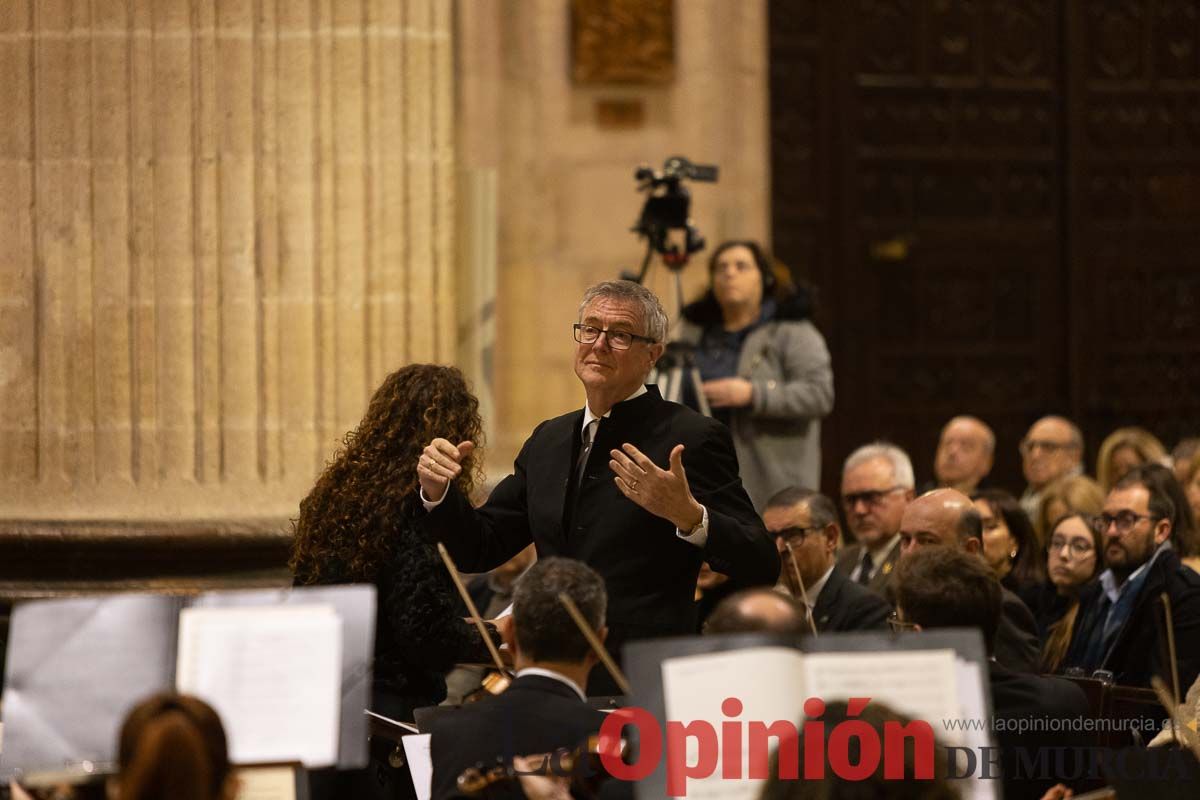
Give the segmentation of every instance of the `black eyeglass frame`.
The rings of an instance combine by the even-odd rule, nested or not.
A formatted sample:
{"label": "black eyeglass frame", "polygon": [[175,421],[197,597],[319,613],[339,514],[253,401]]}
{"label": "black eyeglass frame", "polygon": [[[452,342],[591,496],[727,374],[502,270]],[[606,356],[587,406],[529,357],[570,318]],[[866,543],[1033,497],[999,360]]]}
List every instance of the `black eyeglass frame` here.
{"label": "black eyeglass frame", "polygon": [[[634,341],[642,341],[648,344],[657,344],[656,340],[650,337],[623,331],[615,331],[608,329],[601,329],[581,323],[576,323],[572,325],[575,342],[583,344],[593,344],[598,341],[601,334],[606,334],[610,347],[615,350],[627,350],[631,348]],[[583,333],[585,329],[595,331],[597,335],[589,341],[585,339]],[[628,344],[621,344],[625,336],[629,338]]]}

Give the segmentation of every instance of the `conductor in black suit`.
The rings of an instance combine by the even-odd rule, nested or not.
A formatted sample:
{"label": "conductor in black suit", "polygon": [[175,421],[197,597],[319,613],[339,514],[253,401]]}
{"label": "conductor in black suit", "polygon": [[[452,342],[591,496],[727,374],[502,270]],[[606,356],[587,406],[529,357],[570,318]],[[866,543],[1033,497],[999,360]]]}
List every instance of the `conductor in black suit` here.
{"label": "conductor in black suit", "polygon": [[835,504],[827,497],[810,489],[790,487],[771,497],[764,512],[764,523],[774,538],[781,557],[780,581],[798,601],[805,604],[818,632],[838,632],[862,630],[887,630],[891,606],[880,595],[853,581],[835,569],[836,552],[841,537]]}
{"label": "conductor in black suit", "polygon": [[559,748],[573,749],[585,742],[588,736],[597,733],[606,716],[586,703],[582,685],[596,659],[587,642],[558,600],[559,592],[569,595],[591,626],[604,638],[606,597],[602,579],[584,564],[564,558],[541,559],[524,574],[514,593],[512,634],[509,643],[515,655],[516,679],[505,692],[433,718],[429,725],[433,769],[432,798],[439,800],[457,795],[457,779],[466,768],[511,763],[513,757],[550,753]]}
{"label": "conductor in black suit", "polygon": [[[579,559],[597,570],[607,584],[612,650],[632,639],[691,634],[695,629],[694,589],[701,561],[747,586],[774,583],[780,567],[776,551],[741,484],[730,432],[719,422],[661,398],[657,388],[644,382],[664,348],[668,320],[656,295],[634,282],[618,281],[593,285],[583,296],[575,329],[575,371],[586,393],[585,407],[539,424],[516,457],[513,473],[499,483],[484,506],[476,510],[449,482],[460,472],[459,462],[475,445],[435,438],[426,448],[417,468],[428,531],[445,544],[464,571],[480,572],[499,565],[533,540],[540,558],[559,554]],[[591,684],[592,692],[610,691],[611,684]]]}

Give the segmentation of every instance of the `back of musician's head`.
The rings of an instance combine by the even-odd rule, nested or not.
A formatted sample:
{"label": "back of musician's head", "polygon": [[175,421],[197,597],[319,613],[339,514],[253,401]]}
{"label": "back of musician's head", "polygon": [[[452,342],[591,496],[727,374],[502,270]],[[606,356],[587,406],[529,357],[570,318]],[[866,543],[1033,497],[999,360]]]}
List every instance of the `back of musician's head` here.
{"label": "back of musician's head", "polygon": [[219,800],[226,797],[232,784],[225,732],[218,715],[209,705],[194,697],[163,692],[140,702],[128,714],[121,730],[119,744],[120,800]]}
{"label": "back of musician's head", "polygon": [[518,646],[529,660],[545,662],[582,662],[590,652],[590,646],[558,598],[560,593],[571,598],[593,630],[600,630],[605,624],[607,597],[603,579],[591,568],[579,561],[558,557],[549,557],[538,561],[525,573],[517,584],[513,597],[513,610],[515,634]]}
{"label": "back of musician's head", "polygon": [[953,627],[974,627],[981,631],[986,648],[990,654],[1002,613],[1002,589],[991,568],[980,557],[947,547],[922,547],[901,559],[894,576],[897,613],[903,620],[926,629]]}
{"label": "back of musician's head", "polygon": [[704,634],[768,633],[784,635],[801,635],[806,631],[805,616],[801,606],[792,598],[768,587],[757,587],[738,591],[721,601],[707,619],[704,626]]}

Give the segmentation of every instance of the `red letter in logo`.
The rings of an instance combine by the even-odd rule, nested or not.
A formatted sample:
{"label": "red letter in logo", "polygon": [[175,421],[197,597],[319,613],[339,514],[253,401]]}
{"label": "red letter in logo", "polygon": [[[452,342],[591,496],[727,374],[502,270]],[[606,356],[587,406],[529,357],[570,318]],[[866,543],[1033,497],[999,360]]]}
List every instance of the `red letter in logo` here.
{"label": "red letter in logo", "polygon": [[[851,781],[861,781],[872,775],[878,767],[881,759],[881,744],[880,735],[871,724],[861,720],[847,720],[836,725],[831,733],[828,746],[830,765],[836,775],[844,780]],[[848,716],[858,716],[869,702],[869,698],[849,698],[847,712]],[[858,764],[850,764],[851,749],[850,744],[851,738],[858,738]]]}
{"label": "red letter in logo", "polygon": [[773,722],[769,727],[764,722],[752,721],[748,724],[749,736],[749,762],[748,775],[750,779],[767,779],[770,775],[770,755],[769,736],[778,737],[778,779],[783,780],[796,780],[799,776],[799,735],[795,725],[785,720]]}
{"label": "red letter in logo", "polygon": [[824,703],[820,698],[810,698],[805,701],[803,710],[806,717],[803,727],[804,749],[804,778],[808,780],[825,778],[824,761],[824,723],[816,720],[827,710]]}
{"label": "red letter in logo", "polygon": [[[686,796],[686,778],[708,778],[716,769],[718,757],[717,733],[709,722],[702,720],[696,720],[686,725],[676,721],[668,721],[666,725],[667,739],[667,794],[672,797]],[[689,736],[694,737],[698,745],[697,762],[693,765],[688,765],[686,744]]]}
{"label": "red letter in logo", "polygon": [[[721,763],[723,779],[741,779],[742,773],[741,722],[723,722],[721,726]],[[728,717],[735,717],[742,713],[744,707],[739,699],[732,697],[725,699],[722,704],[722,713]]]}
{"label": "red letter in logo", "polygon": [[[657,721],[650,712],[638,707],[628,707],[619,709],[607,715],[600,729],[598,747],[602,765],[612,778],[627,781],[644,781],[656,768],[662,755],[662,736]],[[633,725],[638,729],[639,757],[635,764],[627,765],[620,756],[620,742],[622,731],[626,725]]]}

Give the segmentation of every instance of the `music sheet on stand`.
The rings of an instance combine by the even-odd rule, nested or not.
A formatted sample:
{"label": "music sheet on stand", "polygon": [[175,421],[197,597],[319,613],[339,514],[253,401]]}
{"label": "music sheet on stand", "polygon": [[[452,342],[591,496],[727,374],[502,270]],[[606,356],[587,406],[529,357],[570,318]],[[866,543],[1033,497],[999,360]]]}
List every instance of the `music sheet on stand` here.
{"label": "music sheet on stand", "polygon": [[[729,719],[722,713],[721,704],[728,697],[735,697],[743,703],[743,712],[736,718],[744,722],[785,720],[794,724],[800,719],[804,699],[808,698],[801,677],[804,654],[791,648],[775,647],[757,647],[748,649],[673,658],[662,662],[665,706],[668,720],[687,723],[696,720],[708,720],[720,731],[720,722]],[[691,800],[755,800],[764,781],[747,778],[724,780],[720,770],[708,778],[688,780],[687,797]],[[687,763],[696,764],[698,756],[696,739],[690,737],[687,741]],[[748,775],[748,748],[742,748],[742,775]]]}
{"label": "music sheet on stand", "polygon": [[180,613],[178,662],[176,679],[178,690],[196,694],[213,704],[225,723],[229,740],[231,760],[238,764],[300,760],[310,769],[331,766],[337,761],[341,674],[342,621],[330,606],[187,608]]}
{"label": "music sheet on stand", "polygon": [[[977,748],[986,744],[986,734],[945,730],[943,719],[984,717],[980,666],[958,659],[953,650],[803,653],[787,648],[764,647],[667,659],[662,662],[665,707],[669,721],[709,720],[718,731],[722,721],[732,721],[721,712],[721,702],[732,695],[743,702],[743,712],[736,717],[744,727],[751,721],[771,723],[781,719],[801,725],[804,699],[815,696],[828,703],[853,697],[867,697],[906,716],[927,721],[942,744]],[[722,780],[719,771],[709,778],[688,780],[687,797],[703,800],[755,800],[761,788],[762,780]],[[965,796],[979,800],[994,797],[995,781],[973,780],[959,785]],[[687,764],[697,762],[697,742],[688,738]],[[748,748],[742,747],[743,775],[748,774]]]}

